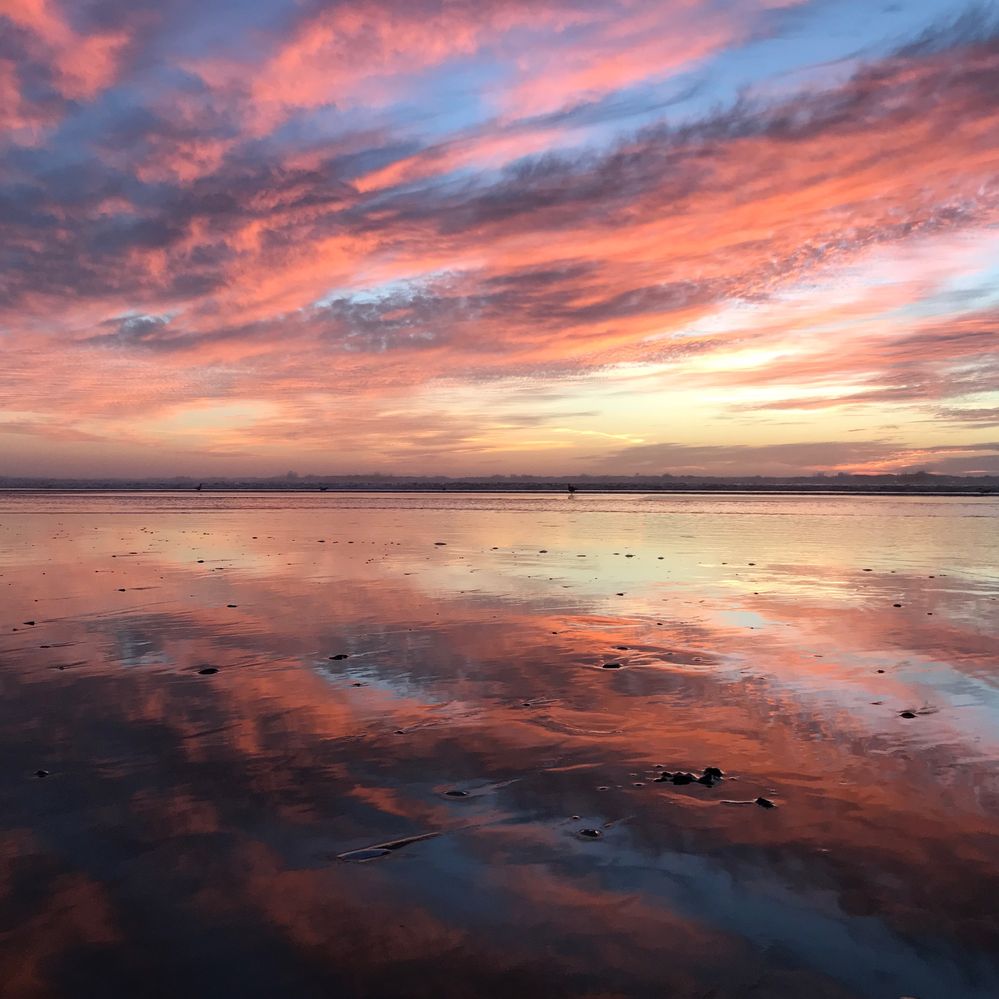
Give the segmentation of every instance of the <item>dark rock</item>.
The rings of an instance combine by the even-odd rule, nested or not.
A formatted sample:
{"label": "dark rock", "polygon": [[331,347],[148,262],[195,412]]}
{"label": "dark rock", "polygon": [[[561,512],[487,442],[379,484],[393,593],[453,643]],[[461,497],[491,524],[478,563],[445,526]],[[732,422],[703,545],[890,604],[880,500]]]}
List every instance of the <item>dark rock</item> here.
{"label": "dark rock", "polygon": [[337,661],[344,660],[348,658],[348,654],[340,653],[341,654],[336,654],[329,657],[329,660],[333,661]]}
{"label": "dark rock", "polygon": [[914,712],[907,710],[900,712],[899,717],[906,719],[913,719],[917,717],[917,716]]}
{"label": "dark rock", "polygon": [[756,798],[755,801],[756,804],[763,808],[770,809],[776,807],[775,803],[769,799],[761,796]]}
{"label": "dark rock", "polygon": [[603,669],[619,669],[623,666],[621,663],[604,663],[602,666]]}
{"label": "dark rock", "polygon": [[681,786],[690,784],[696,781],[697,778],[691,773],[687,772],[678,772],[672,775],[671,782],[675,785]]}
{"label": "dark rock", "polygon": [[580,830],[579,831],[579,835],[583,837],[595,839],[602,836],[601,830],[589,828],[585,828]]}
{"label": "dark rock", "polygon": [[51,774],[48,770],[40,769],[36,770],[34,776],[39,779],[45,778]]}
{"label": "dark rock", "polygon": [[459,789],[450,789],[445,792],[445,796],[456,798],[461,798],[469,796],[469,792]]}
{"label": "dark rock", "polygon": [[201,669],[197,671],[199,675],[213,675],[219,672],[218,668],[209,666]]}
{"label": "dark rock", "polygon": [[901,608],[903,604],[899,603],[894,603],[893,606],[895,608]]}
{"label": "dark rock", "polygon": [[711,766],[703,768],[703,774],[718,779],[723,778],[724,772],[719,768]]}

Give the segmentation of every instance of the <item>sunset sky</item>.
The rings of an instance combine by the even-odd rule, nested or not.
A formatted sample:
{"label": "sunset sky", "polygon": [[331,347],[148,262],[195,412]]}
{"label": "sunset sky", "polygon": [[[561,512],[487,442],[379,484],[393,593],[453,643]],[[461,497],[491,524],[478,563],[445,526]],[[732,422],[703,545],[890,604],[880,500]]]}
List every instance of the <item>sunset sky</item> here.
{"label": "sunset sky", "polygon": [[821,471],[999,472],[999,2],[964,8],[949,0],[167,0],[0,0],[0,475],[268,475],[287,472],[788,474]]}

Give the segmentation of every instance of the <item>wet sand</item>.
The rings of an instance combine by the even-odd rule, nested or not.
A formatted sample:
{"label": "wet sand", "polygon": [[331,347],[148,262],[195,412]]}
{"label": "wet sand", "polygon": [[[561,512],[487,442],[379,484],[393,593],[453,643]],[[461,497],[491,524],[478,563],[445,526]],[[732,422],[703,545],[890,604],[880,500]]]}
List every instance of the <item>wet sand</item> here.
{"label": "wet sand", "polygon": [[3,998],[66,996],[675,997],[992,997],[999,994],[999,509],[995,498],[170,494],[0,496],[0,979]]}

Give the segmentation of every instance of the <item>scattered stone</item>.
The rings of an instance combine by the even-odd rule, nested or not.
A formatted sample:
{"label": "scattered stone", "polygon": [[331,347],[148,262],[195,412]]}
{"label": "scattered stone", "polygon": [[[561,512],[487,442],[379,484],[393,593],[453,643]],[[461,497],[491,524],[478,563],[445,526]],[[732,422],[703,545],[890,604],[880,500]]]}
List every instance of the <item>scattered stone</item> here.
{"label": "scattered stone", "polygon": [[672,775],[671,782],[675,785],[681,786],[690,784],[696,781],[697,779],[692,773],[686,772],[678,772]]}
{"label": "scattered stone", "polygon": [[31,626],[35,626],[36,622],[34,620],[31,620],[23,622],[24,625]]}
{"label": "scattered stone", "polygon": [[603,835],[599,829],[585,828],[578,831],[581,837],[594,839],[599,838]]}
{"label": "scattered stone", "polygon": [[894,603],[893,606],[895,608],[901,608],[903,604],[899,603]]}
{"label": "scattered stone", "polygon": [[602,666],[603,669],[619,669],[623,666],[621,663],[604,663]]}
{"label": "scattered stone", "polygon": [[450,789],[445,792],[446,796],[454,798],[461,798],[469,796],[469,792],[459,789]]}
{"label": "scattered stone", "polygon": [[755,803],[759,806],[766,809],[771,809],[776,807],[774,802],[767,798],[760,796],[755,799]]}
{"label": "scattered stone", "polygon": [[199,675],[213,675],[219,672],[218,668],[209,666],[200,669],[197,671]]}
{"label": "scattered stone", "polygon": [[348,654],[340,653],[329,657],[329,660],[334,661],[339,661],[344,660],[348,658]]}

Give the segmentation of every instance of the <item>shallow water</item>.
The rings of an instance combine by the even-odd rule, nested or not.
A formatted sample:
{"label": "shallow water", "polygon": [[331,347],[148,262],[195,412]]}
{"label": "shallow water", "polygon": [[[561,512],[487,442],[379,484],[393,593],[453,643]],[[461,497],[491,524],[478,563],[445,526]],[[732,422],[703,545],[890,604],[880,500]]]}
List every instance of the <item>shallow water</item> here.
{"label": "shallow water", "polygon": [[[996,997],[999,980],[999,503],[990,498],[181,494],[0,495],[0,979],[6,996],[585,997]],[[654,780],[663,770],[699,773],[711,765],[726,774],[714,787]]]}

